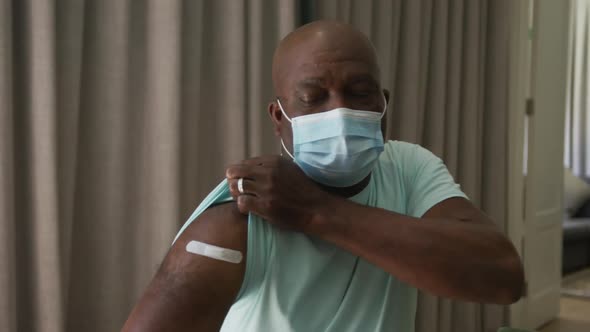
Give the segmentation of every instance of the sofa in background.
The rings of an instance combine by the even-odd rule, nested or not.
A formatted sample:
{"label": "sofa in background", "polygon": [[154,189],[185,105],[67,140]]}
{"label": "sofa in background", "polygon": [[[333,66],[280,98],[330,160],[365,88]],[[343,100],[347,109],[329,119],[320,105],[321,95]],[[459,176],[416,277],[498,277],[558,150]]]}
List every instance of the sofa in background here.
{"label": "sofa in background", "polygon": [[563,231],[562,273],[565,274],[579,270],[590,266],[590,185],[583,180],[572,174],[571,170],[566,169],[564,173],[564,208]]}

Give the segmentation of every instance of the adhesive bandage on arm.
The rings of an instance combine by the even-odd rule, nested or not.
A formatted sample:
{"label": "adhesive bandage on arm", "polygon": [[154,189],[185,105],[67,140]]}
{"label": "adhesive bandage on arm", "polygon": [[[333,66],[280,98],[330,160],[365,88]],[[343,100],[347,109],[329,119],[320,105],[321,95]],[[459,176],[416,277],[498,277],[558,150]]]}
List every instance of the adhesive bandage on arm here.
{"label": "adhesive bandage on arm", "polygon": [[186,246],[186,251],[195,254],[208,257],[215,259],[237,264],[241,262],[243,257],[242,253],[240,251],[224,248],[194,240],[189,242]]}

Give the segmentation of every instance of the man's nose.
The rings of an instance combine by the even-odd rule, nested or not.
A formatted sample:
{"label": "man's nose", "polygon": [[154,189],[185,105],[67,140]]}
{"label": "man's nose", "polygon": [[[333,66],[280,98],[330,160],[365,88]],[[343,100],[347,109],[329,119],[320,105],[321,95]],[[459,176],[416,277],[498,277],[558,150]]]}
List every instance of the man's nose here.
{"label": "man's nose", "polygon": [[325,106],[327,111],[328,110],[339,108],[353,108],[351,104],[350,106],[350,101],[347,102],[346,98],[341,94],[330,94],[330,96]]}

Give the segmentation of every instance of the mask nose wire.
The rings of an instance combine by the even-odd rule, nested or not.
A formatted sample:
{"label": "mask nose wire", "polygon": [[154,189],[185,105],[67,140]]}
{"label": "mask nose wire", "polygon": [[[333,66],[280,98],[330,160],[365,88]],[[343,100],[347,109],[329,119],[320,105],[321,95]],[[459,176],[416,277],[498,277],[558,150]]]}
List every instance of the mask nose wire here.
{"label": "mask nose wire", "polygon": [[[291,120],[286,114],[279,99],[277,97],[277,102],[280,108],[282,113],[287,120],[291,123],[292,122]],[[281,139],[281,144],[286,153],[294,160],[296,159],[293,156],[286,147],[282,138]],[[282,153],[281,154],[282,156]]]}

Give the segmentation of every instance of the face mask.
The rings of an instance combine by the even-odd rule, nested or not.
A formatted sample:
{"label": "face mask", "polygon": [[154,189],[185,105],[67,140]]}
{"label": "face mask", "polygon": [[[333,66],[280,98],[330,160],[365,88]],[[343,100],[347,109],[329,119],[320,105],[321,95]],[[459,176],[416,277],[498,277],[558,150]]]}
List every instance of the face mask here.
{"label": "face mask", "polygon": [[383,138],[381,128],[381,120],[387,108],[386,102],[382,113],[341,108],[337,108],[329,111],[296,117],[290,119],[286,114],[279,100],[276,99],[283,114],[292,125],[293,137],[293,156],[286,148],[282,140],[281,141],[283,148],[308,177],[321,184],[332,187],[349,187],[360,182],[369,175],[384,148]]}

